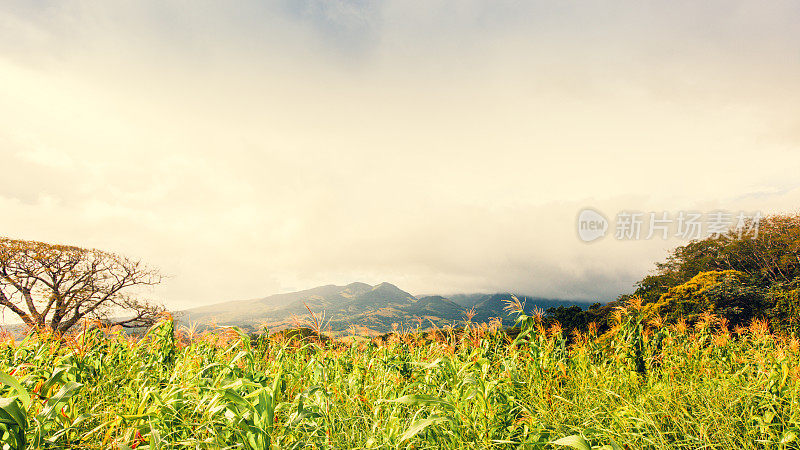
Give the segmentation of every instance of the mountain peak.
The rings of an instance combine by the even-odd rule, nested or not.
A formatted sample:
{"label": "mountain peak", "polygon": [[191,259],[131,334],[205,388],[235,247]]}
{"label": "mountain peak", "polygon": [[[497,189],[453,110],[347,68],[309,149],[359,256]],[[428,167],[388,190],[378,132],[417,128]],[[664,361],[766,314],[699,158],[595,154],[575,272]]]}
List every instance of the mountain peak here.
{"label": "mountain peak", "polygon": [[392,284],[387,282],[383,282],[356,296],[348,305],[352,312],[360,312],[370,308],[380,308],[412,303],[417,300],[414,296]]}

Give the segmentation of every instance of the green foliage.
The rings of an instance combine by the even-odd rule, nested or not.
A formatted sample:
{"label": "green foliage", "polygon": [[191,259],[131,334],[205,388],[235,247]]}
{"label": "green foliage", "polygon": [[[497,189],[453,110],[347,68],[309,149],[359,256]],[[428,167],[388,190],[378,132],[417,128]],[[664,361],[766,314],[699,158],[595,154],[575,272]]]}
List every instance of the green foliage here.
{"label": "green foliage", "polygon": [[19,345],[9,341],[0,348],[0,443],[4,448],[119,449],[412,448],[592,449],[653,448],[798,448],[797,434],[800,429],[800,342],[776,337],[757,326],[734,335],[710,323],[692,333],[682,326],[650,326],[647,308],[633,307],[615,310],[606,334],[578,333],[569,347],[559,326],[547,328],[540,315],[520,314],[514,339],[500,330],[468,324],[457,333],[391,334],[380,340],[349,339],[343,342],[296,339],[289,332],[255,340],[235,328],[192,335],[187,330],[175,333],[172,322],[164,320],[138,341],[109,329],[89,329],[64,341],[44,333],[30,335]]}
{"label": "green foliage", "polygon": [[773,306],[769,313],[769,319],[775,330],[785,333],[799,332],[800,328],[800,288],[797,288],[798,282],[794,282],[787,286],[774,287],[767,293],[767,299]]}
{"label": "green foliage", "polygon": [[688,281],[672,288],[660,297],[659,301],[653,305],[666,319],[673,321],[684,319],[692,323],[696,322],[701,314],[708,313],[724,318],[732,325],[746,325],[754,318],[765,315],[769,306],[763,291],[749,282],[747,274],[732,270],[701,272]]}
{"label": "green foliage", "polygon": [[[691,322],[704,312],[710,312],[727,320],[734,325],[747,325],[754,319],[767,318],[773,329],[788,333],[800,331],[796,317],[800,307],[796,290],[800,282],[800,214],[767,216],[759,223],[757,236],[732,232],[722,236],[693,241],[674,250],[665,261],[656,264],[656,272],[641,279],[633,295],[642,299],[645,305],[656,305],[661,314],[671,321],[683,318]],[[630,296],[621,296],[620,300],[623,304]]]}

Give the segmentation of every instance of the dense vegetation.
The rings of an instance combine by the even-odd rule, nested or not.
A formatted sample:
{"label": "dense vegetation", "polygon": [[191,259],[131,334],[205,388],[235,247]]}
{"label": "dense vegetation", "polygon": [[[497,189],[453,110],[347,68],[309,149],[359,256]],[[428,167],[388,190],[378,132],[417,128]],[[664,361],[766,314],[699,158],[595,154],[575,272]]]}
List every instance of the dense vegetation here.
{"label": "dense vegetation", "polygon": [[755,319],[766,320],[772,329],[784,333],[800,332],[800,214],[767,216],[758,223],[757,235],[734,232],[691,242],[674,250],[665,261],[657,264],[655,272],[639,281],[633,294],[621,296],[618,301],[604,305],[596,304],[585,311],[575,307],[550,308],[547,312],[547,320],[560,322],[564,328],[585,331],[590,323],[594,322],[605,332],[616,308],[625,304],[633,297],[641,298],[648,312],[662,317],[671,323],[684,319],[691,325],[699,320],[704,313],[711,313],[727,321],[730,326],[746,325]]}
{"label": "dense vegetation", "polygon": [[410,329],[376,340],[320,341],[310,332],[254,340],[233,328],[195,334],[190,330],[175,331],[171,319],[158,324],[139,340],[109,329],[89,328],[64,340],[47,333],[33,333],[19,345],[7,340],[2,349],[0,380],[4,385],[0,407],[0,427],[5,448],[165,449],[170,448],[579,448],[797,448],[800,429],[800,342],[770,333],[765,322],[755,321],[749,327],[732,330],[712,315],[702,315],[691,329],[683,321],[671,326],[647,321],[645,308],[634,300],[629,308],[616,310],[612,327],[601,337],[592,326],[586,334],[577,334],[570,346],[558,325],[546,330],[540,316],[519,315],[519,334],[512,338],[495,326],[466,324],[459,330],[438,330],[425,334]]}

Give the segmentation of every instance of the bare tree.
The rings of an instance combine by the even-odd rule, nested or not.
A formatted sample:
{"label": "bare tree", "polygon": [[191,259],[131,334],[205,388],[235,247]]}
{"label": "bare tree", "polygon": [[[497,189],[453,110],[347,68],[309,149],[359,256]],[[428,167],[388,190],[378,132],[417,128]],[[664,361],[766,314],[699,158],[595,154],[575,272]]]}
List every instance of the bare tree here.
{"label": "bare tree", "polygon": [[[31,327],[48,327],[63,334],[82,319],[99,319],[105,322],[130,327],[146,326],[153,323],[164,311],[164,307],[137,299],[131,292],[132,288],[155,285],[161,282],[162,278],[158,271],[137,260],[99,250],[31,241],[16,240],[0,237],[0,309],[6,308],[12,311]],[[124,319],[113,320],[115,316]]]}

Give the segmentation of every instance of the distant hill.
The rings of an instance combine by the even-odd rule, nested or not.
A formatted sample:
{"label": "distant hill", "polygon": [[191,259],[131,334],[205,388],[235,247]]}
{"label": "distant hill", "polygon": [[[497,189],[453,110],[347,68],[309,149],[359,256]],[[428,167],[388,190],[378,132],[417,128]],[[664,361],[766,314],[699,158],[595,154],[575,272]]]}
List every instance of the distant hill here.
{"label": "distant hill", "polygon": [[[310,317],[309,309],[318,316],[324,315],[326,327],[334,333],[347,332],[355,326],[359,333],[372,334],[384,333],[392,330],[394,323],[399,326],[429,328],[463,323],[468,309],[474,312],[473,323],[486,322],[499,317],[509,326],[514,320],[504,311],[505,301],[513,296],[509,293],[487,294],[460,294],[447,297],[437,295],[417,297],[387,282],[373,286],[356,282],[344,286],[328,285],[291,293],[278,294],[258,299],[226,302],[180,311],[177,315],[181,322],[197,324],[201,326],[212,325],[236,326],[253,331],[260,331],[264,325],[273,331],[305,324]],[[526,309],[529,313],[536,308],[545,309],[550,307],[578,305],[585,308],[589,303],[577,301],[557,300],[516,296],[526,304]]]}

